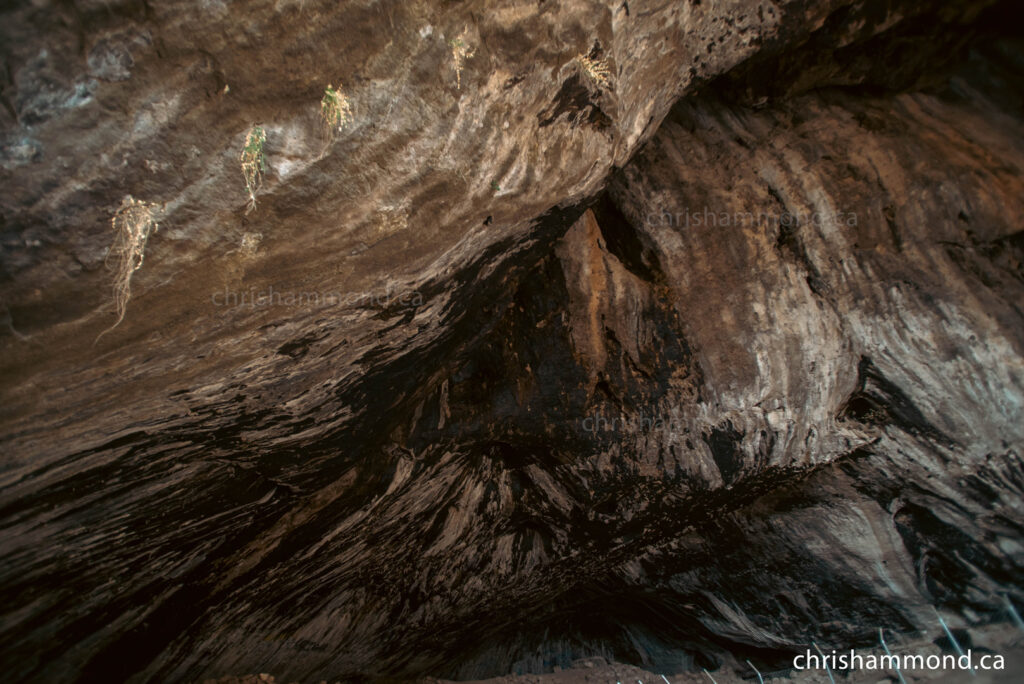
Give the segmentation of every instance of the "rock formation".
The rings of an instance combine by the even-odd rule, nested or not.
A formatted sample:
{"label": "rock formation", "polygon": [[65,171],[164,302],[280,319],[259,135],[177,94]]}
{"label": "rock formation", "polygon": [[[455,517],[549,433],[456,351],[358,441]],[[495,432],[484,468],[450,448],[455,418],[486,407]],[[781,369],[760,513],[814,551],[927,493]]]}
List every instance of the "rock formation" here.
{"label": "rock formation", "polygon": [[[18,2],[2,12],[0,336],[0,663],[11,682],[175,682],[270,671],[283,681],[467,678],[552,670],[592,656],[671,673],[751,660],[765,671],[783,669],[810,643],[843,648],[937,630],[936,610],[956,628],[999,622],[1024,601],[1024,231],[1024,49],[1008,2],[796,0],[711,2],[280,0],[276,2]],[[154,206],[154,221],[121,323],[110,291],[111,217],[127,195]],[[238,160],[252,126],[264,128],[266,169],[253,209]],[[319,118],[326,86],[340,83],[352,111],[327,132]]]}

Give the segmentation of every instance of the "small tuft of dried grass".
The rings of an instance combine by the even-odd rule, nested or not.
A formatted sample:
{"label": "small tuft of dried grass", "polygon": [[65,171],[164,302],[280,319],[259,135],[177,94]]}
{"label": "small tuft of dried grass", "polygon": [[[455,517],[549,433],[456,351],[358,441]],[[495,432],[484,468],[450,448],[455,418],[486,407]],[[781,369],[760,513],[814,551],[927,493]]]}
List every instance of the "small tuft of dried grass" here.
{"label": "small tuft of dried grass", "polygon": [[455,71],[457,79],[457,88],[461,90],[461,72],[464,67],[465,61],[473,56],[476,51],[468,44],[467,31],[464,30],[458,37],[449,41]]}
{"label": "small tuft of dried grass", "polygon": [[113,296],[118,318],[112,326],[98,335],[96,341],[119,325],[126,313],[127,304],[131,296],[131,277],[143,264],[146,244],[151,234],[157,231],[158,224],[155,218],[158,210],[157,204],[136,200],[128,194],[122,201],[111,220],[111,225],[115,233],[115,239],[106,256],[106,266],[114,272]]}
{"label": "small tuft of dried grass", "polygon": [[330,83],[326,88],[321,102],[321,120],[323,125],[326,145],[332,143],[336,136],[353,118],[352,107],[348,97],[343,93],[341,82],[336,90]]}
{"label": "small tuft of dried grass", "polygon": [[609,68],[606,62],[583,55],[577,55],[576,60],[587,77],[600,88],[607,89],[610,85],[610,73]]}
{"label": "small tuft of dried grass", "polygon": [[253,125],[247,133],[244,146],[240,158],[242,172],[245,180],[246,188],[249,198],[247,213],[255,209],[256,205],[256,193],[262,185],[263,175],[266,170],[264,150],[266,139],[266,133],[261,126]]}

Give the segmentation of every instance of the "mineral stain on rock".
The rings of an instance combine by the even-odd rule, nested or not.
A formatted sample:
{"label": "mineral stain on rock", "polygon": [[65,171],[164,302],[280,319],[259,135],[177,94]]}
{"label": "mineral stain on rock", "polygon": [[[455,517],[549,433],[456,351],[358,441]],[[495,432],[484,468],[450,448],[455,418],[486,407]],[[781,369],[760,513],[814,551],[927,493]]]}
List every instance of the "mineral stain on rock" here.
{"label": "mineral stain on rock", "polygon": [[[524,681],[688,681],[802,677],[793,660],[810,648],[880,650],[880,636],[902,652],[951,653],[960,647],[1006,655],[1010,680],[1024,664],[1012,642],[1024,605],[1024,231],[1024,43],[1011,1],[812,0],[636,3],[584,1],[140,3],[16,1],[0,10],[0,633],[0,666],[9,682]],[[160,210],[159,230],[146,234],[121,323],[109,263],[112,217],[127,196]],[[252,130],[263,130],[261,184],[247,183],[238,154]],[[341,81],[345,93],[324,146],[323,98]],[[886,673],[834,673],[873,683]]]}

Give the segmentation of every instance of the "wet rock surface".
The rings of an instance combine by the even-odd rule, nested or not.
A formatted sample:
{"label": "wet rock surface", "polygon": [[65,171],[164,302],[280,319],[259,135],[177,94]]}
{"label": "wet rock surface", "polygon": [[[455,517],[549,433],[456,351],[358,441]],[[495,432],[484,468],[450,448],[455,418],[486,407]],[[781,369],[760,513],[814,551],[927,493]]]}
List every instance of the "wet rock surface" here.
{"label": "wet rock surface", "polygon": [[[1007,3],[736,3],[475,2],[174,4],[22,3],[4,11],[0,217],[3,315],[0,428],[0,661],[13,681],[184,681],[271,671],[281,681],[437,677],[472,679],[566,668],[587,657],[669,673],[732,666],[749,658],[767,671],[782,668],[811,641],[836,647],[876,643],[879,625],[899,635],[935,629],[937,607],[958,628],[1006,620],[1006,600],[1022,605],[1024,442],[1023,50]],[[115,320],[105,262],[111,214],[126,194],[159,204],[160,229],[150,238],[124,322],[97,340]],[[237,159],[251,124],[266,128],[268,173],[251,213]],[[324,85],[342,81],[355,117],[330,143],[316,121]],[[474,48],[456,76],[451,50],[456,38]],[[609,66],[609,83],[588,73],[581,55]]]}

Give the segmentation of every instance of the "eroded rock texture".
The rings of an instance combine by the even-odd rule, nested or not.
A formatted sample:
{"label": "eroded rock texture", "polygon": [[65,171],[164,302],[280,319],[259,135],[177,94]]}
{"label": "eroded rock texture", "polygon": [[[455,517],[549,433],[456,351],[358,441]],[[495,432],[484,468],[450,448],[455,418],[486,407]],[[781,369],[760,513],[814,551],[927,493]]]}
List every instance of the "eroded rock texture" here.
{"label": "eroded rock texture", "polygon": [[[934,605],[956,626],[1005,619],[1004,597],[1023,602],[1024,206],[1023,55],[1008,3],[853,2],[531,2],[167,3],[21,3],[3,14],[3,359],[2,468],[0,472],[0,662],[13,681],[192,681],[210,676],[271,671],[284,680],[469,677],[547,670],[596,654],[663,672],[750,659],[771,670],[813,641],[835,647],[874,643],[879,625],[900,634],[936,629]],[[92,343],[113,321],[104,262],[111,212],[126,194],[164,205],[123,324]],[[266,127],[269,170],[256,210],[248,214],[237,156],[251,123]],[[341,80],[354,105],[354,121],[326,146],[315,117],[323,86]],[[449,42],[459,36],[474,48],[457,84]],[[580,54],[609,64],[607,86],[584,73]],[[271,288],[289,301],[243,302]]]}

